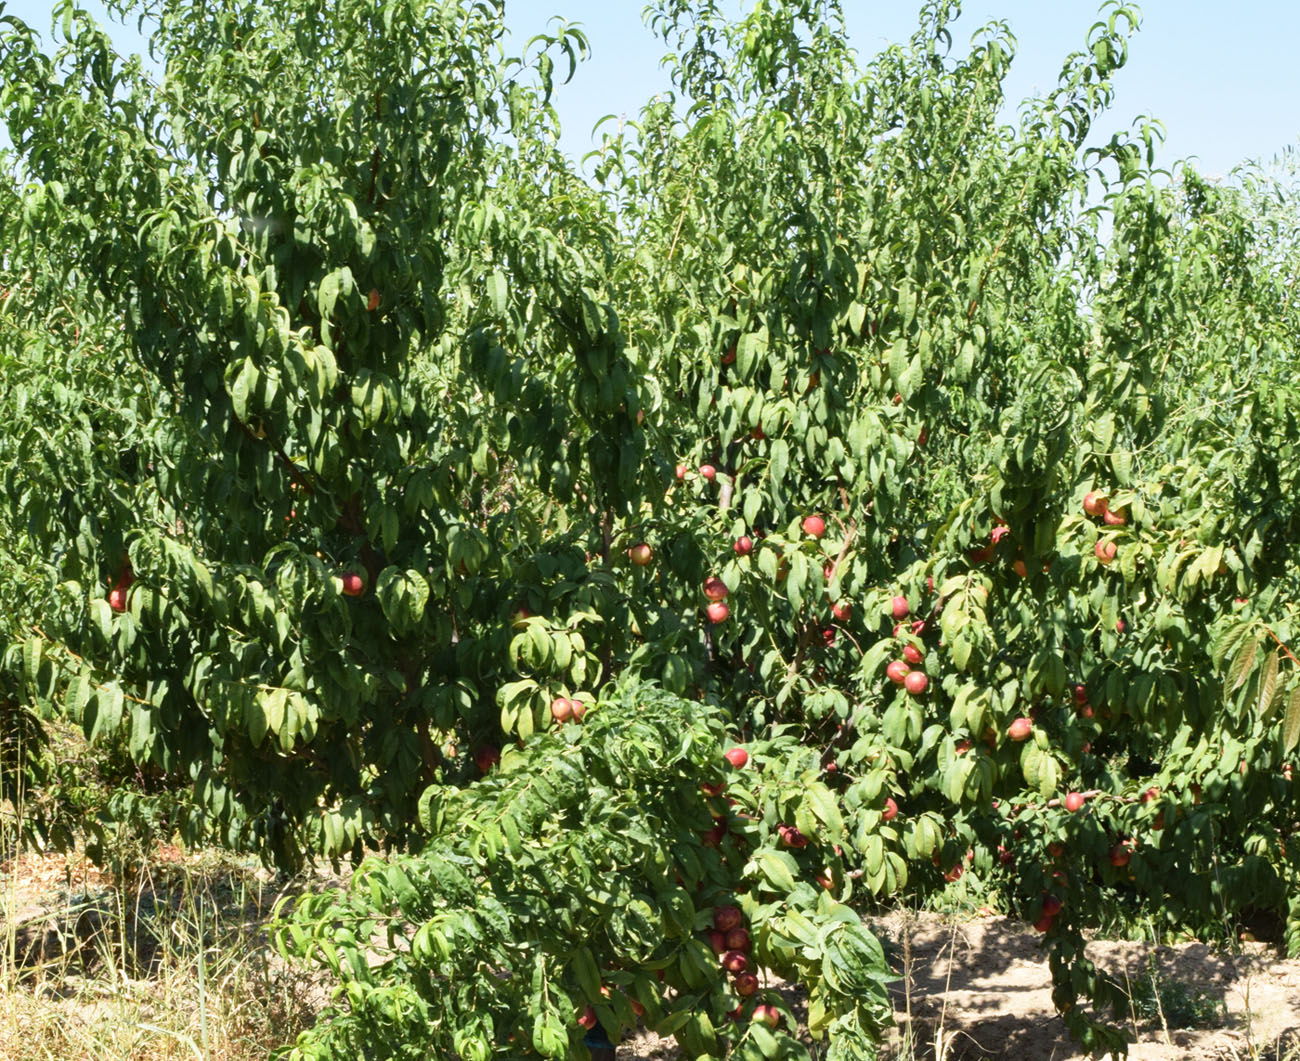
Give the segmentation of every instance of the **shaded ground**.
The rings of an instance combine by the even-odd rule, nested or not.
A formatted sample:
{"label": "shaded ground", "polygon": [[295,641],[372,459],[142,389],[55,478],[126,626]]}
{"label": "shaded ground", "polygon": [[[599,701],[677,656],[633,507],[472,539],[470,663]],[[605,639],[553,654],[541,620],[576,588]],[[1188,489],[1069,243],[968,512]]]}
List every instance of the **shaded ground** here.
{"label": "shaded ground", "polygon": [[[1072,1061],[1086,1057],[1067,1037],[1050,999],[1050,978],[1040,936],[1020,922],[992,916],[957,923],[933,914],[896,914],[874,925],[878,933],[889,941],[900,974],[910,969],[910,1011],[918,1057],[947,1059],[1016,1058],[1025,1061]],[[1140,1061],[1195,1061],[1256,1057],[1300,1059],[1300,961],[1283,961],[1264,944],[1243,944],[1241,954],[1223,955],[1198,942],[1162,948],[1131,942],[1094,941],[1088,954],[1099,966],[1128,980],[1140,1005],[1129,1026],[1135,1040],[1129,1056]],[[908,1026],[909,1001],[905,978],[894,993],[900,1030]],[[1289,1042],[1290,1052],[1278,1053],[1274,1044]]]}
{"label": "shaded ground", "polygon": [[[893,991],[898,1030],[885,1056],[900,1061],[972,1061],[1003,1058],[1018,1061],[1081,1061],[1088,1056],[1070,1041],[1051,1001],[1049,971],[1039,935],[1023,923],[996,916],[956,921],[938,914],[900,912],[871,924],[886,946],[900,979]],[[1089,945],[1089,954],[1100,967],[1128,977],[1140,1006],[1130,1029],[1135,1040],[1129,1055],[1135,1061],[1300,1061],[1300,961],[1284,961],[1264,944],[1244,944],[1240,955],[1223,955],[1199,942],[1158,948],[1136,943],[1099,941]],[[647,1061],[675,1057],[671,1044],[646,1033],[619,1048],[618,1061]],[[1198,1027],[1179,1027],[1194,1020]]]}

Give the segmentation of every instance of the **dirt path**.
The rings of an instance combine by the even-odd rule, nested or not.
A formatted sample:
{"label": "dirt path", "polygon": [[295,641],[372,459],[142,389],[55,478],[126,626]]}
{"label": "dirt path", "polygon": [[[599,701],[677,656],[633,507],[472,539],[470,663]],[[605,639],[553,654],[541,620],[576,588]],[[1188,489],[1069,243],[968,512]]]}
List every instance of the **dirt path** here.
{"label": "dirt path", "polygon": [[[935,915],[896,914],[875,924],[876,931],[889,942],[896,965],[902,973],[910,950],[912,1023],[920,1057],[945,1059],[1014,1058],[1029,1061],[1074,1061],[1087,1057],[1068,1038],[1051,1002],[1049,973],[1040,937],[1021,923],[995,916],[955,923]],[[1283,961],[1263,944],[1244,944],[1240,955],[1220,955],[1202,943],[1153,948],[1139,943],[1098,941],[1089,945],[1089,956],[1102,968],[1128,979],[1142,1005],[1132,1028],[1137,1040],[1129,1052],[1134,1061],[1201,1061],[1242,1058],[1300,1058],[1300,961]],[[907,992],[902,981],[895,992],[896,1014],[902,1028],[907,1021]],[[1292,1053],[1274,1051],[1279,1040],[1290,1046]]]}

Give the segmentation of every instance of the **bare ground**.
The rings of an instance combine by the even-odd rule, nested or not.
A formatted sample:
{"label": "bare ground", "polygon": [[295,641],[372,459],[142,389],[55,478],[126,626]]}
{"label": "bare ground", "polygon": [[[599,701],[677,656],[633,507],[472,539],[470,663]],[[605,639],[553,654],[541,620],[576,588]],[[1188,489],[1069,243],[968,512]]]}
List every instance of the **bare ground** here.
{"label": "bare ground", "polygon": [[[1020,1061],[1082,1061],[1088,1056],[1072,1043],[1051,1002],[1051,982],[1041,937],[1021,922],[994,915],[956,920],[936,914],[903,912],[872,921],[872,928],[887,942],[892,964],[901,977],[892,990],[898,1026],[884,1056],[901,1061],[974,1061],[993,1058]],[[1128,978],[1150,1017],[1130,1020],[1130,1058],[1140,1061],[1300,1061],[1300,961],[1279,959],[1273,948],[1257,943],[1243,943],[1238,954],[1221,954],[1201,942],[1159,947],[1130,942],[1094,941],[1088,954],[1100,967]],[[645,1033],[618,1049],[618,1061],[648,1061],[675,1057],[672,1044]],[[778,985],[799,1014],[797,993],[787,985]],[[1178,1027],[1192,1018],[1209,1026]]]}
{"label": "bare ground", "polygon": [[[874,925],[879,934],[893,942],[900,974],[910,965],[910,1010],[918,1057],[946,1059],[1015,1058],[1025,1061],[1073,1061],[1087,1057],[1069,1039],[1051,1001],[1049,972],[1040,936],[1022,923],[996,915],[958,922],[935,915],[898,913]],[[1284,961],[1267,945],[1246,942],[1235,955],[1219,953],[1201,942],[1159,947],[1134,942],[1094,941],[1088,947],[1089,957],[1102,968],[1127,980],[1147,1005],[1129,1021],[1134,1042],[1129,1056],[1140,1061],[1196,1061],[1280,1056],[1273,1044],[1289,1045],[1293,1057],[1300,1057],[1300,961]],[[900,1030],[908,1027],[908,978],[904,976],[894,993]],[[1177,1027],[1193,1019],[1203,1027]]]}
{"label": "bare ground", "polygon": [[[1023,923],[992,915],[956,919],[935,914],[900,911],[870,923],[885,944],[899,979],[892,990],[898,1027],[884,1055],[892,1061],[973,1061],[998,1058],[1020,1061],[1081,1061],[1086,1056],[1069,1040],[1051,1002],[1049,975],[1041,938]],[[1245,942],[1228,954],[1197,942],[1165,947],[1101,940],[1089,944],[1089,954],[1099,966],[1129,979],[1146,1004],[1129,1024],[1134,1043],[1128,1056],[1139,1061],[1300,1061],[1300,961],[1281,959],[1270,945]],[[104,893],[106,879],[80,859],[30,856],[0,866],[0,924],[9,960],[21,966],[65,965],[78,949],[85,921],[57,924],[39,914],[68,909]],[[66,1032],[104,1020],[99,1005],[87,1009],[85,993],[40,992],[11,980],[0,988],[0,1058],[103,1057],[102,1049],[32,1051],[34,1017],[52,1021]],[[618,1061],[647,1061],[677,1057],[672,1043],[645,1032],[618,1048]],[[245,893],[239,915],[250,928],[259,925],[270,907]],[[140,1044],[112,1055],[134,1060],[186,1056]],[[169,993],[149,1006],[151,1023],[182,996]],[[776,983],[797,1015],[803,1008],[796,987]],[[163,866],[181,857],[177,850],[163,847],[154,856]],[[283,1031],[309,1017],[288,1018],[281,1012],[275,1022]],[[313,1006],[301,993],[294,1004]]]}

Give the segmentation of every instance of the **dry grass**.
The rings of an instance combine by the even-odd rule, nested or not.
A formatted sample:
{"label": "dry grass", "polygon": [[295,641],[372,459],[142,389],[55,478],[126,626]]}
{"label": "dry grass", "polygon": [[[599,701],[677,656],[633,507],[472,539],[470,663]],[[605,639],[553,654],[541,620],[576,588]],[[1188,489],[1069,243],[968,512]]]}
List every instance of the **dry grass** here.
{"label": "dry grass", "polygon": [[275,881],[255,867],[210,854],[194,857],[171,847],[160,849],[138,867],[130,886],[88,870],[83,863],[58,856],[11,858],[0,867],[0,897],[4,938],[0,943],[0,1061],[261,1061],[309,1024],[321,999],[311,983],[279,961],[267,942],[264,925],[278,892]]}

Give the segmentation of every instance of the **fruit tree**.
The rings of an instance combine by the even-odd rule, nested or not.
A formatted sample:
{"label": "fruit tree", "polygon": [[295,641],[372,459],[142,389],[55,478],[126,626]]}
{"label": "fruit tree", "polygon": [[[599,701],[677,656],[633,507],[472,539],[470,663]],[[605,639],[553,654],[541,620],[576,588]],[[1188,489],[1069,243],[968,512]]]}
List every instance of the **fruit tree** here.
{"label": "fruit tree", "polygon": [[[69,3],[57,4],[52,45],[14,17],[0,18],[0,111],[12,141],[0,185],[1,567],[12,607],[2,621],[3,793],[49,781],[41,725],[57,715],[127,754],[152,780],[112,813],[292,865],[311,857],[358,862],[350,886],[286,910],[281,945],[341,980],[335,1008],[297,1047],[299,1056],[583,1056],[582,1031],[597,1021],[614,1036],[642,1018],[695,1055],[798,1056],[802,1049],[765,978],[777,971],[809,987],[809,1029],[838,1057],[869,1056],[885,1019],[883,954],[857,917],[864,905],[937,894],[968,871],[1045,936],[1060,1014],[1090,1049],[1124,1048],[1106,1013],[1123,992],[1086,959],[1083,931],[1116,912],[1149,915],[1162,931],[1213,929],[1252,909],[1278,917],[1291,952],[1300,952],[1300,659],[1300,438],[1294,255],[1246,193],[1158,163],[1157,124],[1099,136],[1138,14],[1111,0],[1051,90],[1000,120],[1015,39],[997,22],[956,46],[954,0],[928,0],[913,39],[862,62],[848,46],[840,0],[765,0],[733,19],[713,0],[655,0],[646,15],[670,54],[672,84],[577,166],[556,149],[553,93],[577,72],[587,39],[562,21],[508,57],[501,0],[227,0],[215,10],[177,0],[113,0],[113,10],[143,18],[166,76],[157,80]],[[43,810],[25,823],[35,837],[68,843],[71,823]]]}

